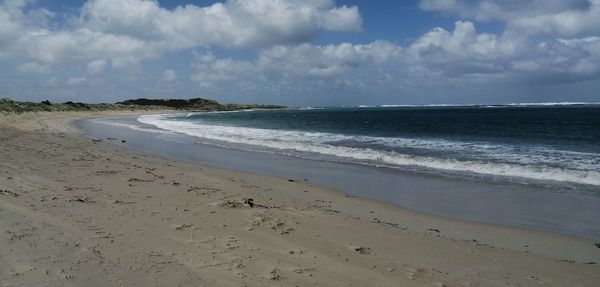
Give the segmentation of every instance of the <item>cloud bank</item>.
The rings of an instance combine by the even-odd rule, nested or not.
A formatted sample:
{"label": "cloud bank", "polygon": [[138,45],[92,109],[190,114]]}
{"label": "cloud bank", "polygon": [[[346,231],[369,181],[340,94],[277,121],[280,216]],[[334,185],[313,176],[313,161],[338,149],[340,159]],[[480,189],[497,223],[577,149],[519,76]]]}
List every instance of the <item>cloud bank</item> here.
{"label": "cloud bank", "polygon": [[[4,66],[0,71],[13,77],[0,82],[5,89],[0,96],[29,95],[33,98],[52,96],[65,99],[87,95],[89,100],[104,94],[103,101],[142,96],[207,96],[242,102],[258,101],[283,103],[320,102],[355,102],[366,97],[373,101],[402,102],[404,94],[429,93],[459,93],[472,87],[518,87],[597,82],[600,74],[600,0],[561,1],[557,0],[474,0],[422,0],[418,2],[419,9],[457,19],[453,27],[436,27],[410,41],[383,39],[365,43],[318,44],[317,39],[327,33],[364,33],[363,19],[358,6],[337,5],[333,0],[230,0],[205,6],[191,4],[168,8],[153,0],[89,0],[73,13],[52,11],[31,0],[5,0],[0,2],[0,61]],[[186,68],[169,66],[159,67],[153,75],[144,66],[181,53],[192,54]],[[501,22],[505,28],[500,34],[477,32],[479,22]],[[222,49],[234,51],[223,57]]]}
{"label": "cloud bank", "polygon": [[203,7],[192,5],[179,6],[172,10],[161,7],[157,1],[145,0],[90,0],[84,4],[79,15],[72,15],[71,25],[61,29],[52,29],[43,24],[51,21],[55,15],[47,10],[30,7],[28,0],[5,0],[0,7],[0,46],[5,54],[11,54],[50,64],[66,62],[110,60],[113,67],[124,67],[130,64],[136,64],[143,60],[158,57],[168,52],[200,47],[214,46],[239,49],[265,47],[276,44],[290,44],[306,42],[316,36],[319,31],[359,31],[362,26],[362,20],[358,12],[358,7],[335,6],[335,2],[328,0],[294,1],[234,0]]}
{"label": "cloud bank", "polygon": [[484,21],[499,20],[507,22],[509,30],[530,35],[541,34],[567,36],[578,36],[600,33],[600,0],[594,0],[493,0],[420,0],[419,7],[425,10],[439,12],[449,15],[455,15],[463,18]]}
{"label": "cloud bank", "polygon": [[[382,85],[387,85],[389,89],[401,89],[400,83],[409,83],[412,88],[435,84],[439,85],[454,81],[466,83],[509,82],[514,84],[537,83],[553,84],[574,82],[597,78],[600,74],[600,37],[535,41],[519,36],[478,33],[473,22],[457,21],[453,30],[449,31],[442,28],[436,28],[418,38],[408,45],[402,46],[386,41],[378,41],[363,45],[346,43],[334,45],[318,45],[304,44],[296,46],[277,46],[261,51],[255,60],[237,60],[229,58],[218,58],[211,53],[197,54],[192,65],[197,72],[191,78],[206,88],[215,88],[214,94],[235,92],[244,89],[261,90],[259,85],[278,83],[277,90],[317,93],[325,85],[329,90],[343,88],[363,89],[365,93]],[[263,87],[264,92],[268,92],[270,87]]]}

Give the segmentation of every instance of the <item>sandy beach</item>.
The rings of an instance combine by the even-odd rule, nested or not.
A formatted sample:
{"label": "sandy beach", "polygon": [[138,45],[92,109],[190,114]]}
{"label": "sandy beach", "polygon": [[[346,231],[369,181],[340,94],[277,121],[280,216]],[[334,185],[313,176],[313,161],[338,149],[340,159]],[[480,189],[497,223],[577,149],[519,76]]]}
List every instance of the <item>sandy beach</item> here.
{"label": "sandy beach", "polygon": [[432,216],[374,201],[353,197],[306,182],[192,164],[126,149],[110,143],[123,139],[89,140],[69,126],[73,120],[116,113],[74,113],[28,113],[17,115],[0,115],[0,280],[2,286],[442,286],[600,286],[600,244],[591,240],[551,233]]}

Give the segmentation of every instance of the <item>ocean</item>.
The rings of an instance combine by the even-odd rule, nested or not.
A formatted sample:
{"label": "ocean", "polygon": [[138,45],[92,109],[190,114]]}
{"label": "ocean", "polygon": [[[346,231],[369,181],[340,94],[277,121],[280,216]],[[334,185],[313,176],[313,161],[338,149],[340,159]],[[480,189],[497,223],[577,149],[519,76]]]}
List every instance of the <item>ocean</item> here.
{"label": "ocean", "polygon": [[534,185],[557,185],[573,189],[600,190],[600,105],[596,104],[522,104],[518,105],[468,106],[389,106],[367,107],[303,108],[279,110],[259,110],[138,116],[137,121],[163,130],[195,137],[203,143],[233,149],[278,154],[305,159],[389,168],[450,177],[460,177]]}
{"label": "ocean", "polygon": [[600,104],[521,104],[489,106],[395,106],[373,107],[299,108],[280,110],[267,110],[105,117],[83,120],[75,124],[83,134],[92,139],[104,139],[118,145],[170,158],[212,166],[309,182],[337,190],[348,195],[385,202],[429,214],[558,232],[600,240],[600,147]]}

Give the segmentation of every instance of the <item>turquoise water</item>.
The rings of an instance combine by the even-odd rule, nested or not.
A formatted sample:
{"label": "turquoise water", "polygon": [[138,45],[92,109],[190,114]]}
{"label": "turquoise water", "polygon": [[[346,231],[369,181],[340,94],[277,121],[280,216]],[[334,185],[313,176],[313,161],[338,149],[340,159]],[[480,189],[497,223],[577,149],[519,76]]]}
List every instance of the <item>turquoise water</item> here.
{"label": "turquoise water", "polygon": [[213,141],[228,147],[278,153],[305,158],[416,170],[476,175],[525,181],[561,182],[596,186],[600,186],[600,105],[557,105],[553,106],[477,106],[335,108],[180,114],[176,115],[142,116],[137,121],[155,126],[162,129]]}

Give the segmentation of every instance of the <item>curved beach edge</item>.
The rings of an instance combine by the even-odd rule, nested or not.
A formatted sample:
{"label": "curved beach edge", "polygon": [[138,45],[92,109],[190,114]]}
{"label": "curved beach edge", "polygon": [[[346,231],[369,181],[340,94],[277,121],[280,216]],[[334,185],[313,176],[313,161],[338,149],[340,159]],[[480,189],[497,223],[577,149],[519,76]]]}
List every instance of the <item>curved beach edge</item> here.
{"label": "curved beach edge", "polygon": [[87,139],[69,123],[91,117],[140,114],[133,112],[58,112],[0,115],[0,147],[2,155],[0,181],[0,227],[7,232],[0,240],[0,283],[63,285],[67,280],[77,284],[101,284],[96,282],[129,285],[247,285],[252,286],[326,284],[367,286],[376,281],[378,286],[442,286],[471,285],[496,286],[509,284],[534,285],[540,284],[598,286],[600,281],[600,244],[587,239],[539,231],[432,216],[375,201],[347,196],[339,192],[304,182],[178,161],[124,148],[110,143],[121,139]]}

